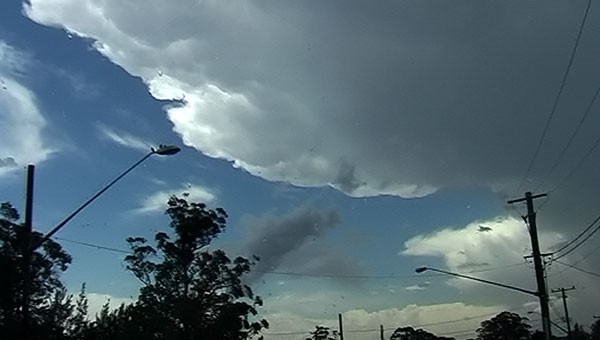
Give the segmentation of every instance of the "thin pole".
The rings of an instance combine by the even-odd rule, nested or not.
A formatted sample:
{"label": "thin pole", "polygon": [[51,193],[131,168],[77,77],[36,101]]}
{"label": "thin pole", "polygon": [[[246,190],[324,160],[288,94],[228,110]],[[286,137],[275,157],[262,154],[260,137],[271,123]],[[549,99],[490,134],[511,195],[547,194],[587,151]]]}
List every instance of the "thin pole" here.
{"label": "thin pole", "polygon": [[46,241],[50,238],[57,232],[77,214],[91,203],[102,194],[123,177],[156,152],[152,151],[146,155],[118,176],[102,189],[84,203],[43,237],[35,246],[31,248],[31,253],[38,248]]}
{"label": "thin pole", "polygon": [[548,303],[549,301],[541,255],[539,245],[536,222],[536,215],[533,204],[533,199],[547,196],[547,194],[540,194],[533,196],[531,192],[526,192],[524,198],[508,201],[508,204],[525,201],[527,205],[527,219],[529,227],[536,278],[538,289],[537,293],[540,301],[541,312],[542,316],[542,324],[545,337],[546,340],[551,340],[551,327],[549,309]]}
{"label": "thin pole", "polygon": [[566,291],[574,290],[576,288],[573,286],[569,288],[562,288],[554,290],[553,288],[552,292],[556,293],[557,292],[561,292],[563,303],[567,328],[568,339],[570,340],[572,339],[572,335],[570,321],[567,304],[567,298]]}
{"label": "thin pole", "polygon": [[339,326],[339,330],[340,340],[344,340],[343,329],[343,325],[342,314],[340,313],[338,314]]}
{"label": "thin pole", "polygon": [[23,282],[22,303],[23,325],[24,339],[26,338],[30,324],[30,312],[29,307],[31,280],[31,264],[32,252],[29,250],[31,246],[32,238],[33,197],[34,191],[34,179],[35,165],[28,165],[27,170],[27,183],[26,194],[25,217],[25,221],[24,225],[25,231],[25,237],[23,249]]}
{"label": "thin pole", "polygon": [[383,325],[380,325],[380,340],[384,340],[384,329]]}

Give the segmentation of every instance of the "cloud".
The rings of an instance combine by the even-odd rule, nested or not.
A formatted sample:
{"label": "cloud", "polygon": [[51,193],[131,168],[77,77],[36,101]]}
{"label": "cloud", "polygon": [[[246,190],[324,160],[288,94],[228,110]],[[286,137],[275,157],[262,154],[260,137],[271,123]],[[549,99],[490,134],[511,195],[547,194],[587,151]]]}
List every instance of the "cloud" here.
{"label": "cloud", "polygon": [[76,73],[62,69],[58,69],[53,70],[56,75],[61,78],[65,80],[70,87],[73,95],[79,99],[95,99],[99,97],[101,93],[99,86],[90,82],[86,77],[79,73]]}
{"label": "cloud", "polygon": [[[245,1],[221,2],[187,0],[177,6],[165,6],[160,0],[140,1],[124,6],[121,1],[63,0],[32,0],[24,4],[24,13],[33,21],[91,39],[94,48],[135,77],[141,78],[154,98],[174,102],[164,109],[184,143],[211,157],[224,159],[256,176],[299,186],[332,186],[352,196],[397,195],[403,197],[427,196],[442,187],[468,185],[488,187],[503,196],[512,195],[521,180],[548,115],[573,38],[573,28],[581,15],[580,3],[555,3],[543,6],[536,16],[521,3],[474,3],[464,6],[419,3],[307,2],[286,4]],[[600,115],[589,115],[555,172],[548,173],[593,95],[600,72],[600,65],[588,57],[597,35],[584,35],[564,95],[549,128],[546,139],[522,189],[531,190],[547,178],[540,190],[553,189],[573,170],[598,137],[594,126],[600,125]],[[600,158],[590,156],[560,190],[552,192],[550,208],[540,215],[540,225],[568,233],[596,214],[594,181]]]}
{"label": "cloud", "polygon": [[429,281],[424,281],[426,282],[416,284],[416,285],[407,286],[406,285],[405,290],[412,291],[419,291],[427,289],[431,284]]}
{"label": "cloud", "polygon": [[50,146],[43,132],[47,123],[38,106],[37,99],[34,93],[23,85],[17,79],[18,74],[24,71],[29,62],[25,54],[18,51],[4,42],[0,40],[0,80],[2,87],[0,91],[0,134],[1,138],[0,149],[0,176],[10,173],[28,164],[38,164],[46,160],[56,149]]}
{"label": "cloud", "polygon": [[[95,49],[145,83],[154,98],[177,103],[166,107],[167,116],[185,143],[212,157],[226,159],[254,175],[273,181],[283,181],[299,186],[332,186],[352,196],[390,195],[417,197],[430,194],[443,187],[467,185],[485,186],[505,196],[512,194],[525,173],[551,107],[583,9],[579,3],[474,2],[464,6],[426,2],[378,2],[343,1],[320,2],[186,1],[171,7],[158,0],[132,2],[79,0],[31,0],[23,5],[25,14],[39,24],[61,28],[92,40]],[[592,97],[600,75],[600,66],[593,57],[598,35],[585,32],[563,95],[539,154],[521,190],[535,189],[547,175],[551,175],[540,189],[556,189],[596,141],[600,115],[589,115],[562,161],[552,174],[548,173]],[[506,217],[489,225],[494,229],[479,233],[477,226],[422,235],[407,242],[405,255],[440,257],[451,270],[486,263],[493,265],[517,263],[529,247],[525,226]],[[560,190],[553,190],[545,210],[537,216],[545,249],[568,239],[597,214],[597,171],[600,159],[593,154]],[[509,276],[531,287],[529,267]],[[487,271],[483,276],[502,279],[502,275]]]}
{"label": "cloud", "polygon": [[[31,63],[31,56],[23,51],[17,49],[10,45],[4,41],[0,40],[0,74],[21,74],[25,72],[27,68]],[[4,89],[8,88],[4,81],[2,81],[2,85]]]}
{"label": "cloud", "polygon": [[[500,217],[493,220],[484,222],[494,231],[479,232],[481,221],[476,221],[464,227],[455,229],[449,228],[442,229],[428,235],[418,235],[404,242],[404,248],[401,252],[402,255],[425,256],[438,256],[443,258],[448,268],[455,270],[467,267],[482,267],[486,264],[507,264],[522,261],[523,255],[529,255],[531,247],[528,233],[523,221],[512,217]],[[558,243],[565,239],[564,235],[554,232],[544,232],[541,236],[541,243],[548,247]]]}
{"label": "cloud", "polygon": [[270,214],[259,217],[248,216],[245,220],[247,237],[238,246],[237,252],[246,256],[256,255],[261,259],[254,268],[248,280],[253,282],[259,279],[265,271],[273,271],[279,268],[290,268],[312,273],[355,273],[360,270],[354,260],[347,259],[328,248],[326,244],[319,242],[326,234],[330,230],[340,223],[340,218],[338,212],[332,209],[319,209],[312,206],[302,206],[278,216]]}
{"label": "cloud", "polygon": [[[500,217],[487,221],[476,221],[460,228],[443,228],[430,234],[418,235],[406,241],[400,254],[404,256],[421,256],[424,264],[441,259],[448,271],[457,272],[473,271],[469,275],[522,288],[532,291],[537,291],[534,274],[533,265],[524,261],[523,256],[531,255],[531,250],[529,234],[523,221],[512,217]],[[557,263],[548,262],[552,259],[548,257],[546,266],[548,290],[562,286],[569,286],[574,283],[585,291],[571,298],[577,299],[577,308],[575,312],[581,323],[591,322],[589,311],[600,302],[593,294],[588,296],[587,290],[593,291],[598,288],[593,276],[571,270],[566,277],[564,271],[568,268]],[[484,296],[488,303],[507,303],[511,305],[522,304],[524,294],[495,286],[486,285],[470,280],[453,278],[449,276],[447,281],[450,286],[456,288],[465,300]],[[554,248],[566,239],[564,234],[551,231],[540,231],[539,236],[542,254]],[[571,264],[581,260],[584,266],[591,268],[597,267],[594,259],[590,257],[600,248],[592,244],[584,247],[570,258],[566,257]],[[481,224],[491,227],[492,231],[478,233],[478,229]],[[529,300],[534,304],[537,299],[530,295]],[[572,301],[574,307],[576,302]]]}
{"label": "cloud", "polygon": [[134,302],[135,300],[132,298],[118,297],[107,294],[97,293],[85,293],[88,300],[88,314],[89,318],[93,320],[95,317],[101,310],[104,304],[109,303],[110,310],[118,308],[122,304],[129,304]]}
{"label": "cloud", "polygon": [[[23,5],[26,16],[41,24],[63,28],[72,33],[93,39],[95,48],[132,75],[141,77],[157,100],[179,100],[181,105],[167,107],[169,118],[185,143],[212,157],[227,159],[257,176],[274,181],[282,180],[301,186],[331,185],[352,196],[391,194],[409,198],[427,195],[447,185],[478,184],[504,191],[512,189],[520,179],[532,148],[539,135],[528,130],[547,118],[547,105],[556,88],[563,58],[556,50],[557,41],[571,48],[572,21],[564,19],[564,13],[580,13],[574,4],[556,4],[545,9],[543,19],[535,20],[520,5],[483,3],[457,7],[418,3],[365,4],[360,2],[269,4],[246,1],[221,2],[187,1],[177,6],[166,6],[158,0],[123,5],[121,1],[33,0]],[[581,98],[566,98],[572,103],[586,100],[591,89],[580,93]],[[559,124],[565,117],[560,111],[554,123]],[[592,137],[589,130],[581,138]],[[544,153],[549,159],[557,153]],[[462,20],[467,16],[477,20]]]}
{"label": "cloud", "polygon": [[186,192],[188,195],[187,199],[192,202],[211,203],[216,200],[216,196],[211,189],[195,184],[188,183],[177,189],[171,189],[158,191],[151,194],[141,201],[141,206],[135,211],[139,213],[161,213],[165,211],[168,206],[167,203],[170,197],[174,195],[182,196]]}
{"label": "cloud", "polygon": [[[392,308],[369,311],[362,309],[351,309],[343,312],[343,317],[345,337],[356,340],[370,340],[379,338],[380,325],[384,326],[386,339],[390,336],[397,327],[411,326],[417,328],[421,328],[439,335],[448,334],[459,331],[470,330],[473,337],[481,321],[488,319],[500,312],[506,310],[506,306],[498,305],[493,306],[471,305],[457,302],[433,305],[408,305],[402,308]],[[296,300],[290,296],[283,300],[279,298],[266,299],[265,305],[271,305],[290,304],[289,311],[268,313],[265,316],[272,326],[264,334],[266,340],[278,339],[282,336],[276,333],[300,333],[285,335],[291,339],[304,339],[308,336],[308,332],[314,329],[315,325],[325,325],[334,330],[338,330],[338,323],[334,313],[328,318],[306,318],[294,313],[290,305],[302,305],[308,301],[320,301],[320,304],[326,304],[327,296],[314,295],[312,299],[299,298]]]}
{"label": "cloud", "polygon": [[147,152],[149,152],[151,147],[151,143],[139,137],[133,135],[126,132],[122,131],[112,128],[100,123],[97,127],[102,137],[123,146],[136,150]]}

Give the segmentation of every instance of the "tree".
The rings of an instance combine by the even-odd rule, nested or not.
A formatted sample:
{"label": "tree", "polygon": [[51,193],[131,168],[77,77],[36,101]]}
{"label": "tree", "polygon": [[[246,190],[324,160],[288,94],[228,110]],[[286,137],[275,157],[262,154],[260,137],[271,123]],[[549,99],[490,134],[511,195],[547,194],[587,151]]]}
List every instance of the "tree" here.
{"label": "tree", "polygon": [[248,339],[258,335],[261,330],[268,327],[268,322],[257,317],[257,307],[262,305],[262,299],[254,294],[250,287],[242,283],[242,276],[249,271],[253,263],[247,259],[240,257],[231,260],[222,250],[208,251],[202,250],[223,231],[226,226],[227,213],[222,209],[211,210],[201,203],[188,203],[186,199],[173,196],[168,203],[167,215],[171,218],[170,226],[172,233],[159,232],[155,236],[156,248],[149,245],[146,239],[139,237],[127,238],[133,253],[125,258],[126,268],[131,272],[143,283],[138,300],[134,305],[124,307],[111,316],[116,319],[125,318],[129,320],[116,336],[123,337],[130,331],[134,338],[170,339]]}
{"label": "tree", "polygon": [[531,326],[527,323],[528,319],[517,314],[505,311],[497,315],[490,320],[488,320],[481,322],[481,328],[477,329],[478,336],[477,338],[481,340],[529,340],[533,337],[530,331]]}
{"label": "tree", "polygon": [[593,340],[600,340],[600,319],[597,319],[591,326],[591,331],[590,338]]}
{"label": "tree", "polygon": [[331,337],[330,336],[330,328],[325,326],[319,325],[315,326],[315,330],[311,332],[310,333],[311,337],[306,339],[307,340],[335,340],[335,338]]}
{"label": "tree", "polygon": [[83,283],[79,294],[75,302],[72,313],[68,320],[68,324],[67,331],[70,337],[74,339],[82,339],[85,335],[87,331],[89,326],[89,322],[87,321],[88,313],[88,300],[85,294],[85,283]]}
{"label": "tree", "polygon": [[415,329],[412,327],[401,327],[396,329],[392,335],[391,334],[390,340],[454,340],[451,338],[439,337],[432,333],[430,333],[422,329]]}
{"label": "tree", "polygon": [[589,333],[584,329],[582,325],[576,323],[571,331],[571,335],[570,339],[573,340],[588,340],[591,338]]}
{"label": "tree", "polygon": [[31,233],[31,237],[24,226],[18,223],[19,215],[16,209],[9,203],[0,203],[0,274],[0,329],[0,333],[7,339],[23,337],[24,315],[23,310],[26,275],[29,275],[29,297],[28,301],[29,317],[27,335],[32,338],[49,339],[62,336],[72,311],[71,300],[59,278],[61,272],[66,270],[72,259],[61,247],[58,243],[48,240],[39,248],[32,252],[29,270],[24,270],[25,266],[24,255],[30,251],[30,244],[40,243],[43,235],[37,232]]}

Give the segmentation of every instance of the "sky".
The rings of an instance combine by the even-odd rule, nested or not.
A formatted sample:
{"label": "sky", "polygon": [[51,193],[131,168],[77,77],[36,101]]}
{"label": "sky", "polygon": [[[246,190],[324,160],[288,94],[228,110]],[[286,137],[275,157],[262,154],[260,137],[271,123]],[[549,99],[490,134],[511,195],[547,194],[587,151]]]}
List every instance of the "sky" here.
{"label": "sky", "polygon": [[[600,214],[597,202],[600,159],[600,108],[594,100],[600,85],[600,8],[592,1],[338,1],[314,2],[182,0],[174,3],[155,0],[31,0],[0,3],[0,199],[24,210],[26,165],[35,164],[34,229],[45,233],[126,168],[160,144],[178,145],[183,150],[174,156],[152,156],[68,223],[55,237],[75,259],[62,279],[73,293],[85,282],[93,312],[109,298],[113,305],[134,300],[140,285],[123,267],[127,236],[151,236],[169,226],[164,210],[168,196],[188,192],[191,199],[228,211],[228,228],[210,248],[223,248],[232,256],[259,256],[261,260],[246,280],[266,302],[260,312],[272,324],[264,339],[303,339],[317,323],[337,328],[337,314],[342,313],[347,340],[378,340],[380,324],[389,336],[396,327],[410,325],[459,339],[471,338],[480,322],[506,309],[530,317],[535,328],[540,326],[535,297],[506,289],[429,273],[416,274],[413,269],[424,265],[536,290],[533,265],[523,257],[532,253],[522,204],[505,203],[530,191],[549,195],[535,201],[542,253],[554,252],[581,233]],[[568,293],[569,311],[574,321],[589,326],[599,304],[600,240],[595,233],[573,251],[546,259],[548,288],[577,287]],[[563,315],[561,299],[551,293],[551,317],[558,323]]]}

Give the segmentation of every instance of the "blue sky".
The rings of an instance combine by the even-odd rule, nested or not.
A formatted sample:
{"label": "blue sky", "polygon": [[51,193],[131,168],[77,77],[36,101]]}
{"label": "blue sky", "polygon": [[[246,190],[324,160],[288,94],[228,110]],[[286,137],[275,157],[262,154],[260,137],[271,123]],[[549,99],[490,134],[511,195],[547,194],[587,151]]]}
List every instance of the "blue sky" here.
{"label": "blue sky", "polygon": [[[48,231],[97,190],[159,143],[179,145],[183,151],[172,157],[153,156],[66,225],[57,237],[124,250],[126,236],[150,236],[168,225],[159,203],[170,193],[190,192],[192,197],[226,209],[229,215],[228,227],[215,246],[248,257],[250,250],[265,259],[251,283],[265,299],[264,313],[273,325],[273,332],[308,330],[317,323],[334,324],[336,313],[348,314],[351,329],[423,324],[488,314],[510,308],[524,312],[535,307],[534,298],[439,276],[414,277],[414,268],[423,264],[464,272],[483,269],[479,276],[534,289],[533,270],[520,257],[529,253],[527,231],[516,211],[505,205],[506,199],[522,195],[524,190],[551,190],[551,198],[540,214],[542,248],[549,249],[569,239],[594,217],[594,170],[599,158],[591,156],[564,187],[557,185],[576,165],[597,136],[598,115],[592,110],[553,174],[545,177],[595,90],[600,69],[595,62],[600,21],[592,8],[563,97],[529,176],[518,187],[539,137],[568,59],[585,4],[465,3],[452,8],[437,2],[385,5],[243,4],[189,3],[178,7],[151,2],[138,9],[114,2],[36,0],[28,3],[8,2],[0,3],[0,76],[3,86],[0,107],[0,161],[0,198],[23,210],[26,163],[36,164],[34,222],[36,230]],[[137,294],[138,282],[123,269],[122,254],[61,240],[75,261],[62,278],[73,292],[85,281],[96,305],[108,297],[117,302]],[[547,269],[551,286],[577,284],[572,311],[582,323],[589,323],[594,303],[587,294],[597,288],[597,278],[553,265]],[[593,271],[599,268],[593,257],[598,242],[593,238],[567,259]],[[438,332],[476,329],[478,318],[432,329]],[[378,335],[367,332],[348,339],[370,339]],[[493,227],[488,233],[478,230],[480,225]]]}

